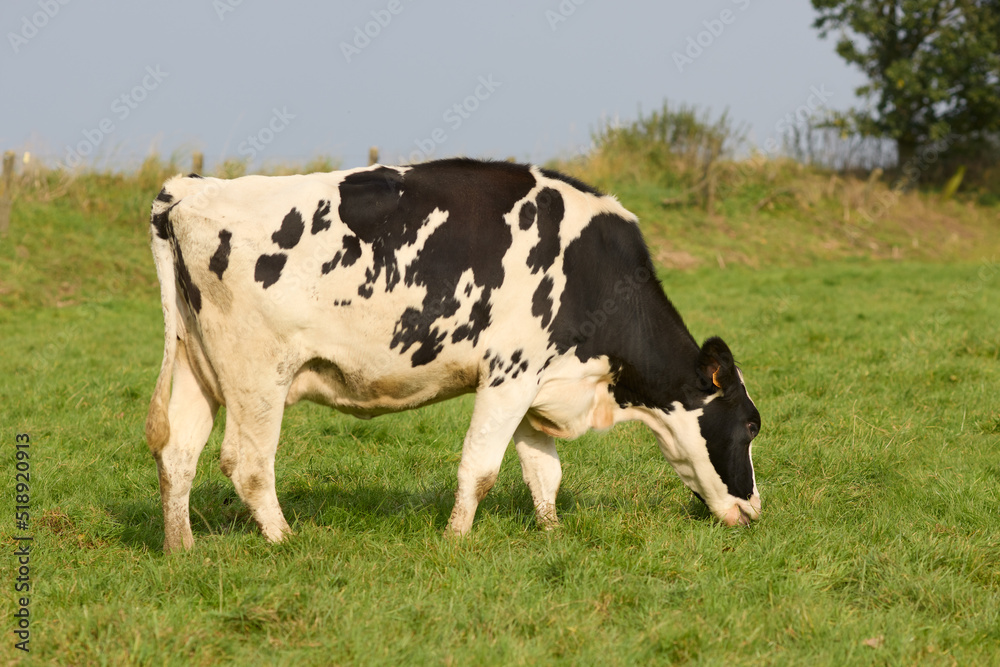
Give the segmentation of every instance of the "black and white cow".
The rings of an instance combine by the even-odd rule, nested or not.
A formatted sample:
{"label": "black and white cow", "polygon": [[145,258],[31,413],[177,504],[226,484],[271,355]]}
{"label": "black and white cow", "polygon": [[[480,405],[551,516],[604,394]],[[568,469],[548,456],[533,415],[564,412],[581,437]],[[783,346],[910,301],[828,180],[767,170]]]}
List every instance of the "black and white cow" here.
{"label": "black and white cow", "polygon": [[378,166],[337,172],[278,177],[249,176],[229,181],[195,176],[170,178],[152,206],[152,248],[161,288],[165,330],[164,358],[146,424],[146,437],[158,465],[167,550],[192,547],[188,492],[219,405],[228,408],[220,465],[270,541],[279,541],[290,531],[276,497],[274,463],[284,407],[305,398],[363,418],[413,408],[468,392],[477,392],[470,428],[464,438],[455,503],[447,530],[460,535],[470,530],[477,505],[494,483],[505,451],[512,438],[542,527],[556,524],[555,500],[562,474],[553,438],[570,438],[626,420],[639,420],[651,427],[668,462],[717,517],[731,525],[756,519],[761,512],[750,452],[761,419],[725,342],[712,337],[700,348],[661,288],[635,218],[614,199],[564,175],[534,166],[452,159],[404,167]]}

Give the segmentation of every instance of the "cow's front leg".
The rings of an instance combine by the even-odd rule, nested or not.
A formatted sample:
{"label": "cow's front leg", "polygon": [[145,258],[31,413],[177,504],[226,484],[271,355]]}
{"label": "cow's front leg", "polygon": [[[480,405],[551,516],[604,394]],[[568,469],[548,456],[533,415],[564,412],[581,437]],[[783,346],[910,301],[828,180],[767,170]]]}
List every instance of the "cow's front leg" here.
{"label": "cow's front leg", "polygon": [[562,475],[560,464],[553,437],[539,431],[531,426],[527,419],[523,419],[514,433],[515,446],[521,464],[523,478],[531,492],[536,513],[536,517],[539,527],[548,530],[558,527],[555,503]]}
{"label": "cow's front leg", "polygon": [[222,445],[220,468],[232,481],[241,500],[248,506],[266,538],[272,542],[279,542],[290,530],[281,510],[276,494],[274,466],[284,408],[285,388],[280,387],[266,393],[241,394],[236,400],[228,400],[225,435]]}
{"label": "cow's front leg", "polygon": [[495,483],[504,454],[513,434],[534,397],[535,387],[508,381],[497,387],[483,388],[477,394],[471,424],[464,441],[458,473],[458,486],[454,508],[449,521],[447,532],[454,535],[464,535],[470,530],[478,504]]}

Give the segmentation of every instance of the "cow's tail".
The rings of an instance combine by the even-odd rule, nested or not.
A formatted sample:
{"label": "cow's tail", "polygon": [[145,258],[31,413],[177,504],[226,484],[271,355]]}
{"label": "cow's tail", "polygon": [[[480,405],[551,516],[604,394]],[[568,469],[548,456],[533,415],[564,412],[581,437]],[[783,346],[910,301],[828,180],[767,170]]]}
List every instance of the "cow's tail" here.
{"label": "cow's tail", "polygon": [[150,220],[151,246],[161,292],[161,302],[164,321],[164,353],[160,372],[151,401],[145,427],[147,443],[154,456],[167,445],[170,434],[168,408],[173,370],[178,347],[178,326],[177,285],[172,245],[175,241],[169,212],[177,202],[168,190],[169,181],[153,203]]}

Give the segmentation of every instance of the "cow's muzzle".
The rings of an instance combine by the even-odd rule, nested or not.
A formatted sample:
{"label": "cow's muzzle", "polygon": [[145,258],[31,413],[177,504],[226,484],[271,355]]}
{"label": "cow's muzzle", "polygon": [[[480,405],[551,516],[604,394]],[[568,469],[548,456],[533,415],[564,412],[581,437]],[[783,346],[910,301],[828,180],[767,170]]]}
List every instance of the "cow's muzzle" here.
{"label": "cow's muzzle", "polygon": [[761,504],[760,497],[755,494],[748,501],[740,500],[730,508],[722,518],[725,524],[729,526],[742,525],[749,525],[751,521],[756,520],[760,517],[761,511]]}

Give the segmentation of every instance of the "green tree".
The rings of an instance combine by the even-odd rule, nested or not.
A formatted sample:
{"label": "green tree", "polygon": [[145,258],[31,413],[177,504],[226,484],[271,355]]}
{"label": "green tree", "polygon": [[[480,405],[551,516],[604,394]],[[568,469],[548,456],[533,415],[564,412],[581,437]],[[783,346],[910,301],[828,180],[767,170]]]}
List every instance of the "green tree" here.
{"label": "green tree", "polygon": [[846,61],[861,68],[870,81],[855,92],[869,102],[868,108],[851,112],[855,128],[865,134],[891,138],[897,142],[901,168],[923,147],[945,138],[948,155],[983,154],[984,147],[991,146],[995,151],[1000,130],[1000,0],[811,0],[819,15],[813,24],[823,38],[836,29],[839,34],[836,50]]}

